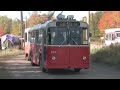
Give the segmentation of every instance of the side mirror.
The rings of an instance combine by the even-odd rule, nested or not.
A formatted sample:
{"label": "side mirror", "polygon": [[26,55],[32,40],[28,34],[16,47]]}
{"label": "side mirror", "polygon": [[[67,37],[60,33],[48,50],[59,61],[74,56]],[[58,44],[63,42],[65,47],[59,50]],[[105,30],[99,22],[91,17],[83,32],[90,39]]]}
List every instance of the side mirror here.
{"label": "side mirror", "polygon": [[92,33],[90,31],[89,36],[90,37],[92,37]]}

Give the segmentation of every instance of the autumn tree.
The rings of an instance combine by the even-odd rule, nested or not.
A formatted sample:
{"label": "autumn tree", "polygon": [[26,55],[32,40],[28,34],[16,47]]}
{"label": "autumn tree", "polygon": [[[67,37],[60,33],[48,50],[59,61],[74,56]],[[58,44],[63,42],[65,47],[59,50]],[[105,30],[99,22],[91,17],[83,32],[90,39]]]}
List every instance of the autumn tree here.
{"label": "autumn tree", "polygon": [[33,12],[33,13],[27,21],[27,26],[30,27],[34,26],[35,25],[43,22],[47,16],[46,14],[41,14],[43,15],[36,13],[38,12]]}
{"label": "autumn tree", "polygon": [[52,12],[53,11],[48,11],[47,13],[48,17]]}
{"label": "autumn tree", "polygon": [[98,11],[94,13],[91,13],[90,16],[90,29],[92,33],[92,37],[99,37],[100,35],[99,29],[98,26],[100,19],[102,16],[103,12],[102,11]]}
{"label": "autumn tree", "polygon": [[16,19],[12,21],[12,27],[11,34],[16,35],[20,35],[21,32],[20,31],[21,27],[20,29],[21,25],[21,21],[18,19]]}
{"label": "autumn tree", "polygon": [[11,29],[12,19],[11,19],[6,16],[0,16],[0,25],[3,29],[3,32],[6,34],[10,33]]}
{"label": "autumn tree", "polygon": [[[103,13],[102,11],[98,11],[94,13],[90,13],[90,29],[92,33],[92,37],[95,37],[96,38],[100,36],[100,32],[98,26],[98,24]],[[82,21],[87,22],[87,17],[84,16],[82,19]]]}
{"label": "autumn tree", "polygon": [[84,16],[82,19],[83,22],[87,22],[87,17]]}
{"label": "autumn tree", "polygon": [[[48,11],[48,13],[47,14],[43,13],[45,14],[41,14],[41,12],[35,11],[33,12],[31,13],[33,14],[29,14],[30,16],[30,17],[27,21],[27,27],[32,27],[37,24],[45,22],[47,19],[48,21],[48,16],[52,14],[53,12],[52,11]],[[54,20],[56,19],[54,15],[49,19]]]}
{"label": "autumn tree", "polygon": [[104,30],[110,28],[115,28],[120,27],[120,11],[104,11],[104,12],[99,22],[98,28],[100,29],[100,32],[103,37],[104,34]]}
{"label": "autumn tree", "polygon": [[5,36],[5,33],[1,25],[0,27],[0,36],[1,38],[4,34]]}

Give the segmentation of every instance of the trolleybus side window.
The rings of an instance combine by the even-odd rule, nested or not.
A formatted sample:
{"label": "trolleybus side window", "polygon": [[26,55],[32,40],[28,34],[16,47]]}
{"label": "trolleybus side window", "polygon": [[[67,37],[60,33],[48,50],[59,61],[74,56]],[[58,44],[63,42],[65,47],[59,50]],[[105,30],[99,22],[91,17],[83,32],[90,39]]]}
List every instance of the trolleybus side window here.
{"label": "trolleybus side window", "polygon": [[36,31],[36,41],[39,45],[38,38],[39,40],[39,31]]}
{"label": "trolleybus side window", "polygon": [[34,30],[31,34],[31,43],[35,43],[35,35],[36,35]]}
{"label": "trolleybus side window", "polygon": [[25,42],[27,42],[27,33],[25,33]]}
{"label": "trolleybus side window", "polygon": [[51,34],[50,29],[48,29],[47,38],[47,44],[50,45],[51,45]]}
{"label": "trolleybus side window", "polygon": [[82,44],[88,44],[88,40],[87,29],[83,29],[82,38],[83,39]]}
{"label": "trolleybus side window", "polygon": [[42,30],[39,30],[38,35],[38,44],[42,44]]}
{"label": "trolleybus side window", "polygon": [[30,42],[31,36],[31,32],[28,32],[28,42]]}

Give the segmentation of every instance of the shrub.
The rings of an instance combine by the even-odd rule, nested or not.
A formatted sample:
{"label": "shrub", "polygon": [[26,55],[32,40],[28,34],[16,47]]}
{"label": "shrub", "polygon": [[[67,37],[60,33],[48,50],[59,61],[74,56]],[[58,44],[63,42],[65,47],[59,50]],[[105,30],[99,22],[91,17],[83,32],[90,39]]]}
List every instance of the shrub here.
{"label": "shrub", "polygon": [[95,48],[91,50],[91,58],[93,59],[90,59],[94,62],[98,62],[106,64],[113,66],[115,66],[120,67],[120,45],[113,45],[109,46],[103,47],[99,49]]}
{"label": "shrub", "polygon": [[11,48],[4,50],[0,50],[0,57],[8,56],[12,56],[15,55],[13,56],[20,55],[24,54],[24,50],[19,50],[15,48]]}

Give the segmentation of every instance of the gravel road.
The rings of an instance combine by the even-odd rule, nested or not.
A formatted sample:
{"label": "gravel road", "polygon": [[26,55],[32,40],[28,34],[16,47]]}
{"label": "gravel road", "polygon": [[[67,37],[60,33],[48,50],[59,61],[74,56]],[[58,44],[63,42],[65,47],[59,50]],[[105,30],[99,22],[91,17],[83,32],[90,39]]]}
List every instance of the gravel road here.
{"label": "gravel road", "polygon": [[95,63],[91,63],[91,67],[88,69],[82,69],[80,72],[76,73],[71,69],[61,70],[57,70],[53,72],[50,72],[44,73],[40,71],[39,66],[31,66],[29,61],[24,60],[24,56],[22,55],[17,55],[19,56],[16,56],[12,57],[14,56],[8,57],[0,58],[0,79],[120,79],[120,70],[119,70],[115,68],[104,65],[97,64]]}

